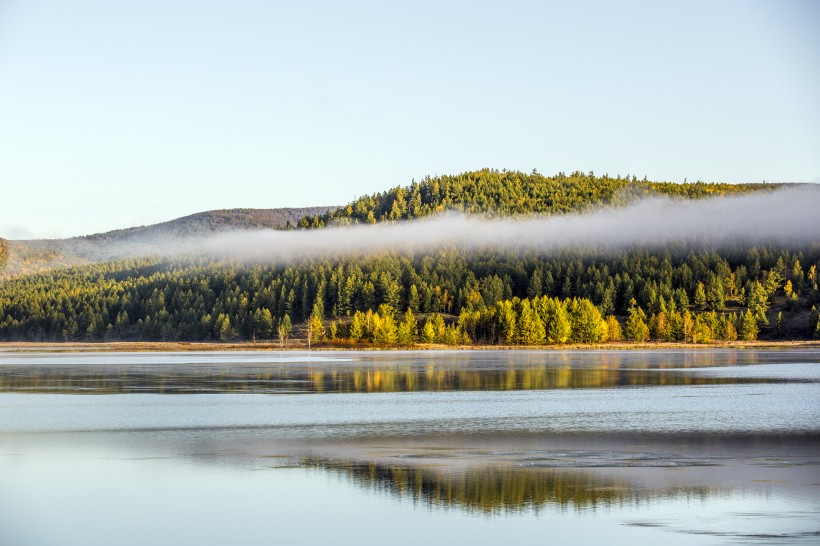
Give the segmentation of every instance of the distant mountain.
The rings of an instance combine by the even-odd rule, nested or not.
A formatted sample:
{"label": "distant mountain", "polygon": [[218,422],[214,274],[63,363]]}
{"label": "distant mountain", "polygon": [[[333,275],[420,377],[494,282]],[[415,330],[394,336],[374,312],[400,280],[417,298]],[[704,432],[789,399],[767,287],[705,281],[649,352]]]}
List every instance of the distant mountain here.
{"label": "distant mountain", "polygon": [[337,207],[306,207],[302,208],[259,209],[224,209],[203,212],[156,224],[122,229],[101,233],[64,239],[18,240],[0,240],[0,278],[21,274],[33,273],[60,267],[66,267],[120,258],[129,255],[141,247],[149,248],[153,242],[175,238],[197,237],[228,231],[258,229],[287,229],[295,226],[303,217],[328,213]]}
{"label": "distant mountain", "polygon": [[207,235],[211,233],[247,229],[284,229],[295,226],[304,216],[327,213],[337,207],[318,207],[265,209],[252,209],[248,208],[215,210],[198,213],[161,223],[106,232],[75,238],[90,241],[107,241],[128,242],[146,237],[162,236],[183,237]]}

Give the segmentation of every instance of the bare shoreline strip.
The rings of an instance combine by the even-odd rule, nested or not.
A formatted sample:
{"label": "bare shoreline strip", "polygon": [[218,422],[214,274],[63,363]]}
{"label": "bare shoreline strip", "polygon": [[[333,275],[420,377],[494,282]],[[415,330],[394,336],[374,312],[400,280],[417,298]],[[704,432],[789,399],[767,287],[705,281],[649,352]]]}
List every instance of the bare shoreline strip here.
{"label": "bare shoreline strip", "polygon": [[[336,344],[329,342],[312,346],[312,351],[442,351],[525,350],[552,351],[627,350],[695,350],[722,349],[740,350],[751,349],[797,350],[806,349],[820,349],[820,340],[799,340],[783,341],[759,340],[754,342],[742,341],[701,344],[658,342],[633,343],[625,342],[614,342],[594,344],[535,345],[466,345],[454,346],[434,344],[417,344],[406,346],[382,346],[370,344]],[[307,351],[309,346],[301,340],[290,340],[281,348],[278,342],[146,342],[142,341],[90,342],[0,342],[0,352],[190,352],[213,351]]]}

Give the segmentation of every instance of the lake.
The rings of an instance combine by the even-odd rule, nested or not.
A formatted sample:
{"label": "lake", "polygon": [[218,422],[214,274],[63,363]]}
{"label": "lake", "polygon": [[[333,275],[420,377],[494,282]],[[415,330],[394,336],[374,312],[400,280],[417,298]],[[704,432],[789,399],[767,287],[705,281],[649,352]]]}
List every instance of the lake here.
{"label": "lake", "polygon": [[215,544],[638,544],[817,544],[820,532],[820,350],[538,351],[451,351],[119,353],[0,351],[0,545]]}

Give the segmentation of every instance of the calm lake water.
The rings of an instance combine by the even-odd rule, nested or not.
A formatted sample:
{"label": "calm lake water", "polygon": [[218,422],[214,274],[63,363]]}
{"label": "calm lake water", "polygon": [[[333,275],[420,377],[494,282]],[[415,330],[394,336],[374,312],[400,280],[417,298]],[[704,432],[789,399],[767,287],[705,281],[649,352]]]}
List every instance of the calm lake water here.
{"label": "calm lake water", "polygon": [[0,352],[0,545],[202,544],[641,544],[820,544],[820,351],[694,351],[640,352],[546,351],[370,352],[44,353]]}

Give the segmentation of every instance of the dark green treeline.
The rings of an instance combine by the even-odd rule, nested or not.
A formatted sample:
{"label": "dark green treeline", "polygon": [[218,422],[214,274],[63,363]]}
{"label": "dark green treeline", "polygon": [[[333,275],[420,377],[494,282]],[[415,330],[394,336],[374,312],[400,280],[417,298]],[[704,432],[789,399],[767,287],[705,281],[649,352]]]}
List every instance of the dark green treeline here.
{"label": "dark green treeline", "polygon": [[464,331],[473,342],[525,342],[519,333],[508,336],[498,322],[494,331],[469,317],[472,312],[488,316],[508,304],[520,323],[524,300],[548,296],[567,305],[574,299],[591,313],[591,306],[605,322],[617,314],[624,338],[686,340],[709,337],[700,324],[708,327],[714,339],[725,335],[730,322],[738,338],[769,336],[812,337],[818,320],[815,307],[820,301],[817,283],[818,248],[746,247],[720,251],[683,246],[658,252],[638,248],[615,255],[571,251],[549,256],[500,252],[468,253],[451,248],[417,256],[391,255],[305,262],[284,266],[243,266],[227,262],[127,260],[9,279],[0,283],[0,340],[94,340],[111,339],[186,340],[276,339],[282,322],[310,326],[310,320],[328,335],[334,322],[341,336],[349,328],[357,312],[378,311],[382,304],[396,313],[399,322],[408,308],[420,317],[414,338],[423,338],[426,314],[442,315],[447,325],[457,324],[460,314]]}

